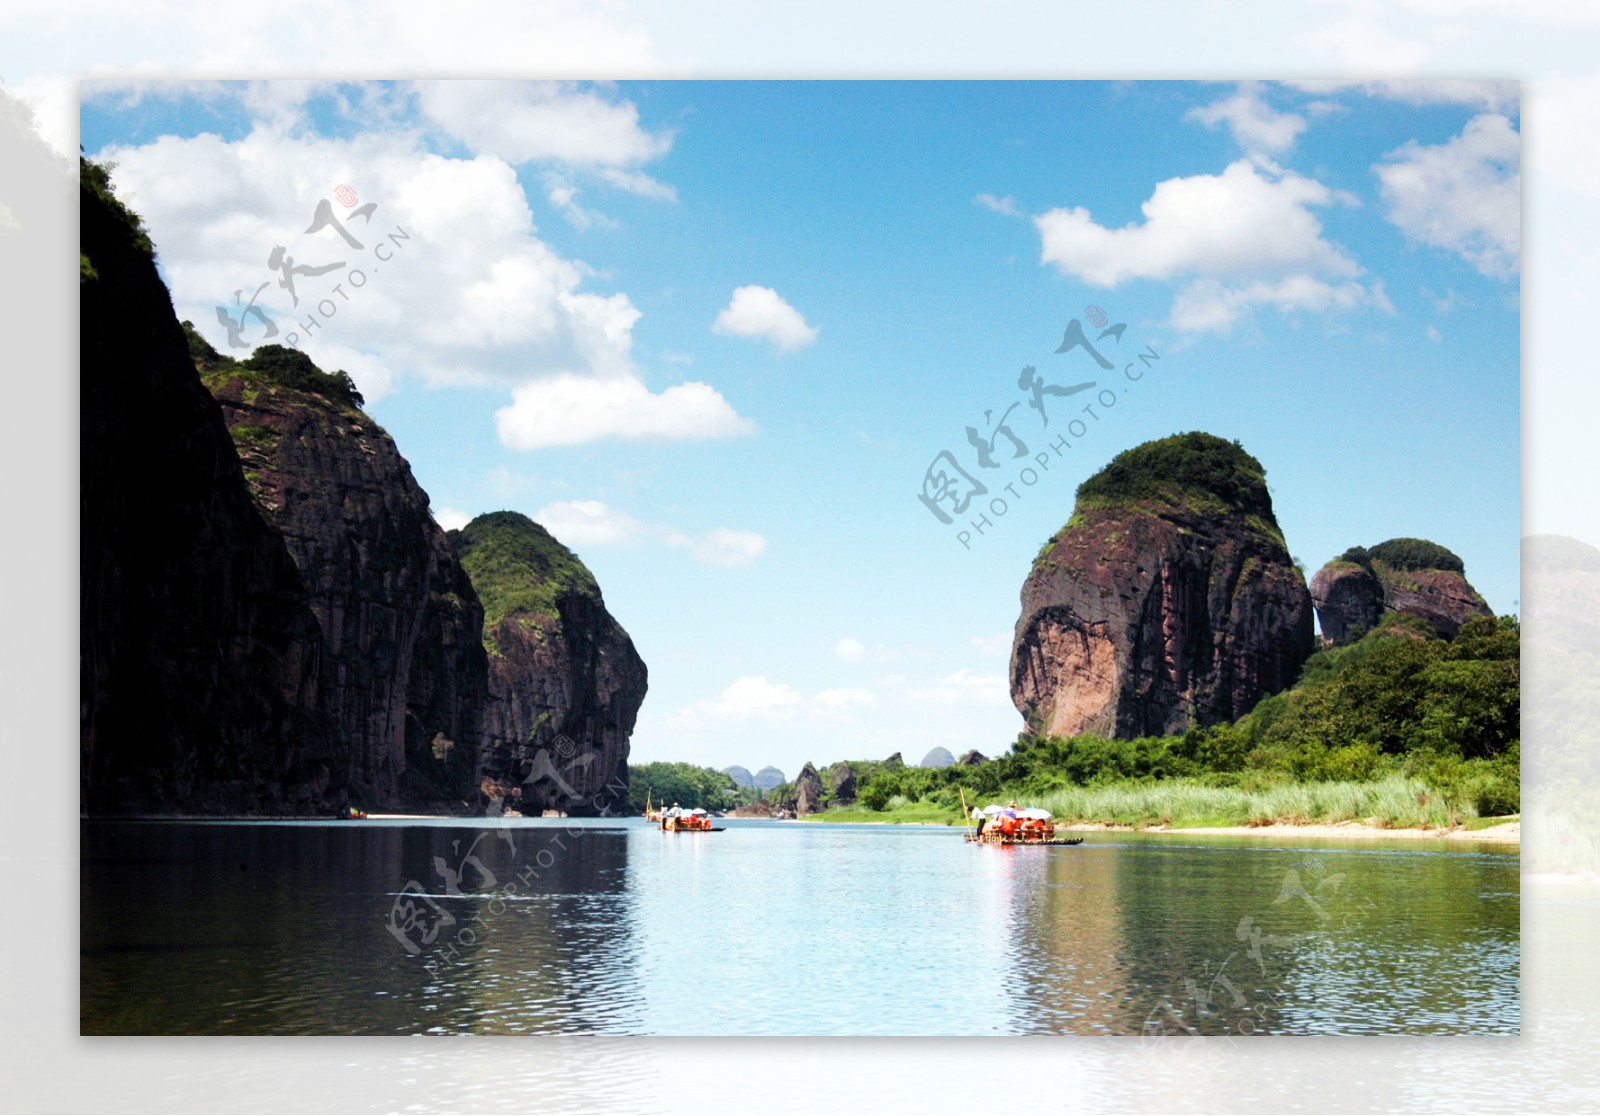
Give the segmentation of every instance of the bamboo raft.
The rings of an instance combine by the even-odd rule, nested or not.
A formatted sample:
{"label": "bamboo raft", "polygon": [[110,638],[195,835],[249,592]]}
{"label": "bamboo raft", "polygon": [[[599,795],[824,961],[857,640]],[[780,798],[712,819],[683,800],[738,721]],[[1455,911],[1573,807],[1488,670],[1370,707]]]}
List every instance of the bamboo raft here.
{"label": "bamboo raft", "polygon": [[1082,844],[1084,837],[1067,837],[1027,838],[1007,837],[1000,833],[979,835],[968,833],[964,835],[965,842],[1011,846],[1072,846]]}

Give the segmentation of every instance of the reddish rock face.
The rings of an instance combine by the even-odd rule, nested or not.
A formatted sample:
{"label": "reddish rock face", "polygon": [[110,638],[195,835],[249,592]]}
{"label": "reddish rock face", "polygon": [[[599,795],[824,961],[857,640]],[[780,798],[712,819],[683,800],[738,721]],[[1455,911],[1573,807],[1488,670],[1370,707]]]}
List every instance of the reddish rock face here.
{"label": "reddish rock face", "polygon": [[795,810],[796,816],[803,816],[818,812],[821,804],[822,788],[820,774],[811,763],[807,762],[794,782]]}
{"label": "reddish rock face", "polygon": [[[1011,662],[1012,698],[1033,733],[1060,737],[1090,732],[1121,738],[1167,734],[1233,720],[1249,711],[1262,697],[1291,686],[1314,645],[1311,597],[1277,530],[1260,465],[1237,446],[1194,433],[1148,444],[1122,456],[1082,487],[1073,519],[1040,553],[1023,588]],[[1184,480],[1168,487],[1163,469]]]}
{"label": "reddish rock face", "polygon": [[556,809],[572,815],[597,815],[622,811],[627,796],[630,737],[648,687],[647,669],[626,631],[607,611],[597,583],[578,557],[525,515],[500,511],[479,517],[449,536],[489,614],[483,640],[489,651],[489,698],[483,719],[482,783],[496,794],[512,796],[524,814]]}
{"label": "reddish rock face", "polygon": [[1465,621],[1474,615],[1493,616],[1493,611],[1460,572],[1442,570],[1389,570],[1380,572],[1388,593],[1388,607],[1404,615],[1415,616],[1428,622],[1440,636],[1453,639]]}
{"label": "reddish rock face", "polygon": [[1458,557],[1430,544],[1453,568],[1412,568],[1395,565],[1378,557],[1390,544],[1378,544],[1371,557],[1349,560],[1350,554],[1362,555],[1362,548],[1353,548],[1345,557],[1327,563],[1313,578],[1311,589],[1324,640],[1333,643],[1346,642],[1375,627],[1386,611],[1422,619],[1442,638],[1454,638],[1465,621],[1473,616],[1493,616],[1492,610],[1465,578]]}
{"label": "reddish rock face", "polygon": [[1292,685],[1312,648],[1312,606],[1306,587],[1281,541],[1230,516],[1220,519],[1141,507],[1089,512],[1079,525],[1066,529],[1040,556],[1024,587],[1011,664],[1012,698],[1033,732],[1058,737],[1090,732],[1121,738],[1166,734],[1232,720],[1249,711],[1264,696]]}
{"label": "reddish rock face", "polygon": [[[514,613],[486,633],[497,650],[490,658],[490,701],[485,718],[485,773],[520,786],[523,813],[557,809],[579,817],[621,811],[627,796],[629,741],[647,685],[646,669],[627,634],[598,600],[571,593],[562,597],[555,613]],[[542,751],[556,772],[526,781]]]}
{"label": "reddish rock face", "polygon": [[1337,643],[1352,639],[1376,626],[1384,611],[1384,590],[1377,578],[1363,566],[1353,563],[1336,561],[1323,566],[1312,579],[1310,589],[1324,641]]}

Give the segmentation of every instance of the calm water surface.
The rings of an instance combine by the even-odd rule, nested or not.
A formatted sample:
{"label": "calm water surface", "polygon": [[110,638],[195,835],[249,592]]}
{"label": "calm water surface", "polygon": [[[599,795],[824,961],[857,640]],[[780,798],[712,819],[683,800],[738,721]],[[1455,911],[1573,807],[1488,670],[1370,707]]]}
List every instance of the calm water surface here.
{"label": "calm water surface", "polygon": [[85,1034],[765,1034],[816,1035],[1516,1034],[1519,1028],[1519,859],[1515,849],[1442,849],[1413,842],[1302,840],[1276,848],[1258,840],[1090,834],[1081,847],[1014,849],[969,846],[947,828],[727,821],[721,834],[664,834],[639,820],[502,821],[220,822],[85,822],[82,828],[81,1027]]}

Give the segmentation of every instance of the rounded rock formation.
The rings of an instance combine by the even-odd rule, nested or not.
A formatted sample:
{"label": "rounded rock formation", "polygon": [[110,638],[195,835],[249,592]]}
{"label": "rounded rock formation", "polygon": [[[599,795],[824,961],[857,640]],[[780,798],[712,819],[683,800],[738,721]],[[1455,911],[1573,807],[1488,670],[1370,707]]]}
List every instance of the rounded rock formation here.
{"label": "rounded rock formation", "polygon": [[1312,600],[1274,519],[1263,466],[1237,444],[1207,434],[1190,432],[1126,450],[1080,486],[1070,522],[1041,549],[1022,591],[1022,608],[1014,639],[1010,674],[1013,700],[1034,734],[1064,737],[1091,732],[1122,738],[1165,734],[1235,720],[1264,697],[1292,685],[1314,644]]}

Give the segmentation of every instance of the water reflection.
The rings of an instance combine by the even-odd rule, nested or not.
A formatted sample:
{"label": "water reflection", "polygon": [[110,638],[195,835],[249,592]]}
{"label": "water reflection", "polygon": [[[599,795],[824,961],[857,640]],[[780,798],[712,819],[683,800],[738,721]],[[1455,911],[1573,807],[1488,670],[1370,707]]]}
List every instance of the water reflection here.
{"label": "water reflection", "polygon": [[[483,1034],[1054,1034],[1125,1035],[1515,1033],[1518,1027],[1518,880],[1515,854],[1327,842],[1291,850],[1217,838],[1186,844],[1105,834],[1073,849],[969,847],[946,829],[731,822],[722,834],[664,834],[639,822],[525,822],[485,831],[481,823],[89,823],[83,826],[81,1024],[84,1033]],[[421,943],[427,925],[391,917],[407,901],[439,924],[437,937]]]}

